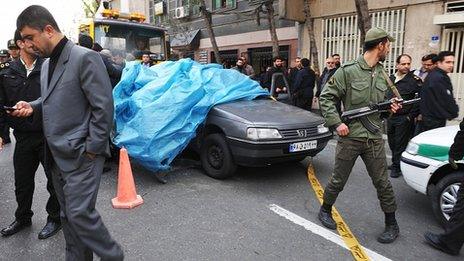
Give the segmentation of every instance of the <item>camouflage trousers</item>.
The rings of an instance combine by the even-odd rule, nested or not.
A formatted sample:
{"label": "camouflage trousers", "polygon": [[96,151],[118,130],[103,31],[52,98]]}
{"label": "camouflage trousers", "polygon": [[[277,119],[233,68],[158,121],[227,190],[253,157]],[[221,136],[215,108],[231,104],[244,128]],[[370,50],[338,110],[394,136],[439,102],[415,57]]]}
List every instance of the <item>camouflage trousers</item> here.
{"label": "camouflage trousers", "polygon": [[380,202],[381,209],[386,213],[395,212],[397,208],[394,193],[388,176],[386,156],[384,145],[384,141],[380,139],[354,138],[340,138],[337,144],[336,151],[334,171],[325,190],[323,198],[325,204],[334,205],[338,195],[343,189],[351,173],[353,167],[358,157],[361,157],[366,167],[368,173],[377,191],[377,196]]}

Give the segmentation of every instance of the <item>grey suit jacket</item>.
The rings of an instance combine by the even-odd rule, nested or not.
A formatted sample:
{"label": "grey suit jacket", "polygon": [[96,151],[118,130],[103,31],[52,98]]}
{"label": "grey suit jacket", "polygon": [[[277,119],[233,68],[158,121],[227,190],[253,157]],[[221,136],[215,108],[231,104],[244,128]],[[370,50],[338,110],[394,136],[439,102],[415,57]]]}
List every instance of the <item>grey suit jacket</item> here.
{"label": "grey suit jacket", "polygon": [[51,156],[62,171],[71,171],[77,169],[82,163],[87,152],[109,157],[109,137],[113,120],[113,104],[111,83],[103,62],[99,54],[91,50],[76,45],[68,40],[59,58],[49,86],[48,82],[49,66],[49,58],[43,63],[41,74],[41,98],[31,103],[34,111],[43,113],[43,129],[47,144],[46,163],[50,163]]}

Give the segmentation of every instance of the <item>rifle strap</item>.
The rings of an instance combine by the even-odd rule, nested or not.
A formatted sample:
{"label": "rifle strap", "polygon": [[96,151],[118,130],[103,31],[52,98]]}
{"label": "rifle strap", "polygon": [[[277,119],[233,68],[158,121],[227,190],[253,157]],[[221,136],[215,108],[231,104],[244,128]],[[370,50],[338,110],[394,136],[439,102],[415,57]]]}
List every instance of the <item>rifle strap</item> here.
{"label": "rifle strap", "polygon": [[384,78],[387,82],[388,86],[389,86],[396,98],[401,99],[403,99],[402,98],[399,92],[396,87],[387,74],[385,70],[382,69],[382,74]]}

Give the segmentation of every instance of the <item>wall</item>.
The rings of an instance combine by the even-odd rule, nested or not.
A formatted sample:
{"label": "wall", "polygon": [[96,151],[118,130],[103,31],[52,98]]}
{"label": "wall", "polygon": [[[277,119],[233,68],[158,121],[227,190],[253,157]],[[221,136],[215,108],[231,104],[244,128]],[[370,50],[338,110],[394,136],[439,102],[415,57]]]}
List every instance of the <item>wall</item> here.
{"label": "wall", "polygon": [[[443,1],[419,1],[380,0],[376,1],[369,1],[369,9],[375,11],[396,8],[406,8],[406,15],[404,41],[404,53],[410,54],[413,59],[412,67],[417,69],[420,65],[420,58],[425,54],[429,52],[435,52],[439,51],[439,47],[430,47],[429,45],[432,35],[439,35],[441,40],[441,26],[433,25],[433,16],[438,15],[443,13]],[[322,39],[322,17],[334,17],[337,13],[344,14],[353,14],[355,11],[354,1],[328,0],[318,0],[311,5],[311,9],[313,17],[320,17],[315,19],[314,26],[318,49],[321,49]],[[302,47],[300,51],[302,57],[309,57],[309,37],[305,25],[299,25],[304,27],[302,36],[301,36]],[[325,58],[318,59],[321,66]]]}
{"label": "wall", "polygon": [[435,25],[433,23],[433,16],[438,15],[443,13],[443,8],[442,3],[430,3],[432,4],[412,6],[407,8],[406,15],[405,33],[404,42],[404,53],[410,54],[413,58],[413,68],[417,68],[420,67],[420,60],[423,55],[432,52],[436,52],[440,51],[440,43],[435,47],[428,46],[433,35],[441,36],[441,26]]}

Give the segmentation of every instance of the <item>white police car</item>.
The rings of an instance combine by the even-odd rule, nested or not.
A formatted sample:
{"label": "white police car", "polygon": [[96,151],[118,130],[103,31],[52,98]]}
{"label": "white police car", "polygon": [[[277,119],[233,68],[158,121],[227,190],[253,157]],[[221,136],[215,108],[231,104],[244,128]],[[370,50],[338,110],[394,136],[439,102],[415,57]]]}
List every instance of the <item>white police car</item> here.
{"label": "white police car", "polygon": [[458,171],[453,169],[448,162],[448,155],[449,149],[459,128],[459,125],[439,128],[424,132],[411,139],[406,149],[402,154],[401,161],[401,169],[406,183],[418,192],[428,195],[432,202],[433,212],[440,223],[444,224],[449,218],[457,198],[457,194],[464,174],[464,161],[462,160],[457,162],[459,167]]}

